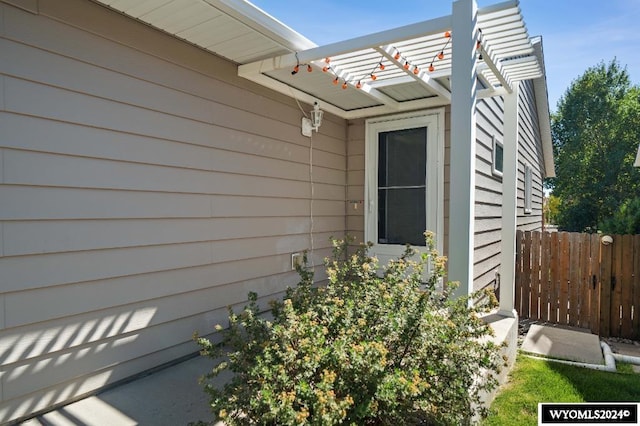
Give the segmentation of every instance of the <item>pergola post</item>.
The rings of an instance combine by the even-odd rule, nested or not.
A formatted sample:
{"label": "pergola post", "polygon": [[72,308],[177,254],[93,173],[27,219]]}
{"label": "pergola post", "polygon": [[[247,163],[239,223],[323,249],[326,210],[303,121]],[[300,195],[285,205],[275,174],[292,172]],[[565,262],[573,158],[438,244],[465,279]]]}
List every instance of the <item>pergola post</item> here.
{"label": "pergola post", "polygon": [[477,28],[477,5],[475,0],[458,0],[453,3],[452,12],[452,32],[453,36],[451,86],[452,90],[451,103],[450,190],[449,223],[448,278],[452,281],[457,281],[461,284],[456,291],[455,296],[465,296],[473,293],[474,233],[475,211],[476,112],[476,52]]}
{"label": "pergola post", "polygon": [[499,291],[500,297],[499,311],[501,315],[516,317],[517,315],[514,309],[515,273],[515,245],[517,221],[517,183],[518,161],[518,103],[519,83],[514,83],[513,92],[504,96],[504,112],[503,159],[503,193],[501,246],[500,287]]}

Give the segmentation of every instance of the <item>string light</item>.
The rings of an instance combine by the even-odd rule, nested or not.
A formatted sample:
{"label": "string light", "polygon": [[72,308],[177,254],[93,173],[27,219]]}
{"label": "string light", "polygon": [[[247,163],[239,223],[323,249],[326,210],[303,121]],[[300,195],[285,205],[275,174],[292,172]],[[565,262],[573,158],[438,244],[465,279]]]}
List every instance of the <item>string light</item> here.
{"label": "string light", "polygon": [[436,54],[434,56],[428,68],[429,72],[433,72],[435,70],[435,66],[432,64],[435,62],[436,58],[439,60],[443,60],[445,56],[444,52],[448,46],[452,38],[451,34],[448,30],[444,33],[444,37],[448,40],[447,41],[442,49]]}
{"label": "string light", "polygon": [[[338,85],[342,79],[341,89],[346,90],[350,84],[347,80],[340,77],[334,68],[330,64],[331,60],[330,56],[323,59],[325,64],[322,68],[322,72],[331,72],[335,76],[332,80],[333,85]],[[369,78],[373,81],[377,81],[378,77],[375,73],[377,70],[384,71],[386,67],[383,62],[384,55],[369,73],[358,79],[350,79],[352,83],[356,81],[355,88],[360,89],[363,87],[363,78]],[[429,72],[435,71],[434,61],[445,59],[445,52],[452,38],[451,31],[446,31],[443,37],[447,39],[443,48],[435,54],[427,68]],[[402,68],[406,71],[410,70],[415,75],[420,75],[420,68],[416,65],[411,63],[408,59],[404,57],[398,49],[395,49],[394,59],[400,63],[404,62]],[[298,73],[301,65],[306,65],[308,72],[312,72],[313,68],[311,64],[300,64],[298,60],[298,53],[295,54],[297,62],[290,74],[294,75]],[[480,35],[476,45],[476,49],[481,50],[481,31],[479,28]],[[478,57],[482,60],[482,54]]]}

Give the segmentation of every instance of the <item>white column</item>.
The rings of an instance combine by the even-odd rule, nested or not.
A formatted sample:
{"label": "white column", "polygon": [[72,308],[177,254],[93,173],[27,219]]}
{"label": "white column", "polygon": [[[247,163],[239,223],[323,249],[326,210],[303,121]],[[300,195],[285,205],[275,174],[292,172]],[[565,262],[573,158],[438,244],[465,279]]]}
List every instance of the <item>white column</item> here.
{"label": "white column", "polygon": [[519,83],[515,83],[513,92],[504,96],[503,172],[502,180],[503,194],[501,244],[500,289],[500,304],[499,309],[501,315],[516,317],[514,308],[515,270],[515,244],[517,220],[517,181],[518,159],[518,103]]}
{"label": "white column", "polygon": [[448,280],[461,282],[455,295],[462,296],[470,294],[473,290],[473,281],[475,193],[476,125],[476,52],[475,48],[477,37],[477,5],[475,0],[458,0],[453,3],[452,14],[452,63],[451,86],[452,90],[451,113],[450,185],[448,272]]}

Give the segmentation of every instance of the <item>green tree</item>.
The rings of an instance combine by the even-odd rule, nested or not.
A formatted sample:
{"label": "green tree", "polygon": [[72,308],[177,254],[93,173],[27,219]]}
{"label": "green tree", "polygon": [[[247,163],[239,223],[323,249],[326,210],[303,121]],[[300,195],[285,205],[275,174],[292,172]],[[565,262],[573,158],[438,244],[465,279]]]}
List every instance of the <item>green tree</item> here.
{"label": "green tree", "polygon": [[557,176],[546,183],[562,201],[559,207],[557,221],[560,228],[569,231],[596,231],[599,225],[614,215],[626,201],[637,196],[640,191],[640,171],[632,166],[640,138],[640,88],[631,85],[628,72],[615,59],[608,64],[602,63],[589,69],[572,83],[558,103],[558,111],[552,118],[552,133]]}
{"label": "green tree", "polygon": [[560,198],[553,194],[548,195],[550,196],[544,198],[544,213],[545,223],[548,224],[555,225],[557,222],[558,213],[560,206],[561,202]]}
{"label": "green tree", "polygon": [[599,229],[606,233],[615,234],[640,234],[640,197],[637,198],[626,200],[614,214],[613,216],[605,220],[599,227]]}

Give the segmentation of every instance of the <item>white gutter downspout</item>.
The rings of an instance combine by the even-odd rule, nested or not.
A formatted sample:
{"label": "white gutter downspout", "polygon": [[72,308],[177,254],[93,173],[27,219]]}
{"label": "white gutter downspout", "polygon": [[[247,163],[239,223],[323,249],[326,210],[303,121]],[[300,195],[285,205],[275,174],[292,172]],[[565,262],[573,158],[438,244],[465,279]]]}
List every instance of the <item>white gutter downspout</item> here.
{"label": "white gutter downspout", "polygon": [[[600,342],[603,353],[605,364],[593,364],[581,362],[539,357],[527,355],[530,358],[547,361],[559,363],[563,364],[568,365],[596,370],[610,372],[616,372],[615,358],[617,354],[613,354],[609,346],[605,342]],[[638,358],[639,363],[640,362],[640,358]]]}

